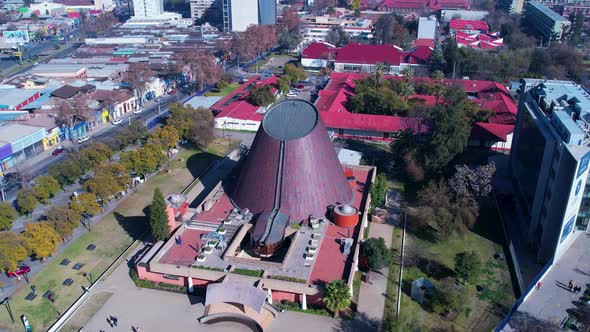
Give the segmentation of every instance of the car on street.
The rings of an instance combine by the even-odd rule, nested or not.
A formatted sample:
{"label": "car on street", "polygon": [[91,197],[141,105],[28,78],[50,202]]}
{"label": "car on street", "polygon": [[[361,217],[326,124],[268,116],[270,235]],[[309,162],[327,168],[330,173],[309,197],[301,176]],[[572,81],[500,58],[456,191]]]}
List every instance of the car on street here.
{"label": "car on street", "polygon": [[6,273],[8,277],[14,277],[28,273],[31,271],[30,267],[29,267],[25,265],[20,265],[16,270],[12,271],[7,271],[7,273]]}
{"label": "car on street", "polygon": [[302,84],[298,84],[297,86],[296,84],[296,89],[300,90],[304,89],[304,85]]}
{"label": "car on street", "polygon": [[90,138],[91,137],[84,135],[86,136],[82,136],[77,139],[77,143],[80,144],[81,144],[89,140]]}
{"label": "car on street", "polygon": [[60,146],[56,148],[52,153],[52,155],[59,155],[61,154],[66,150],[62,147]]}
{"label": "car on street", "polygon": [[285,96],[290,97],[295,97],[299,94],[296,93],[290,92]]}
{"label": "car on street", "polygon": [[167,94],[172,95],[176,94],[176,91],[174,90],[172,90]]}
{"label": "car on street", "polygon": [[117,125],[121,123],[122,123],[123,120],[119,118],[120,119],[116,119],[112,121],[113,126],[114,125]]}
{"label": "car on street", "polygon": [[138,109],[133,110],[133,114],[139,114],[143,112],[143,109],[142,108],[138,108]]}

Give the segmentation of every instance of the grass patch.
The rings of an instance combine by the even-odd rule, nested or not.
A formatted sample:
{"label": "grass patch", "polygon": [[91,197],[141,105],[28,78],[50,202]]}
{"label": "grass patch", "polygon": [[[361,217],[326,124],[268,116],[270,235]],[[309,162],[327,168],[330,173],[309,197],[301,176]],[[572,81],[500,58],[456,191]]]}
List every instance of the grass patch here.
{"label": "grass patch", "polygon": [[199,265],[193,265],[190,267],[204,270],[214,271],[223,272],[225,272],[225,270],[220,268],[210,267]]}
{"label": "grass patch", "polygon": [[[406,255],[415,255],[428,263],[404,268],[403,284],[403,293],[401,301],[401,315],[403,320],[420,322],[428,330],[439,328],[445,330],[461,329],[482,331],[490,330],[499,323],[516,299],[512,287],[509,270],[506,260],[496,260],[493,255],[504,252],[499,217],[493,203],[487,202],[482,206],[478,220],[474,229],[461,236],[454,234],[443,240],[433,240],[420,235],[419,229],[407,234]],[[483,268],[478,280],[472,284],[464,285],[461,291],[469,294],[468,299],[454,320],[450,321],[433,312],[426,306],[421,305],[409,297],[412,282],[418,278],[425,277],[436,285],[445,277],[453,277],[454,259],[456,254],[468,250],[472,250],[478,253],[482,260]],[[486,285],[488,289],[486,293],[478,292],[475,285]]]}
{"label": "grass patch", "polygon": [[[192,149],[184,149],[176,155],[166,168],[169,172],[161,172],[139,187],[138,191],[132,195],[128,195],[113,212],[105,216],[100,223],[93,227],[92,231],[84,234],[74,242],[53,260],[39,273],[30,279],[30,283],[36,285],[38,296],[32,301],[25,300],[26,295],[30,292],[30,287],[22,280],[19,285],[20,289],[15,292],[11,304],[12,310],[15,317],[25,314],[28,318],[34,331],[46,330],[58,317],[58,311],[62,313],[82,294],[82,286],[89,286],[89,281],[81,274],[90,272],[94,278],[98,277],[122,252],[148,229],[148,224],[145,215],[145,208],[150,204],[155,186],[160,187],[164,195],[181,192],[188,183],[193,180],[192,172],[186,167],[189,159],[194,158],[189,167],[205,169],[211,158],[200,158],[199,155],[205,156],[201,151]],[[12,331],[21,331],[22,327],[18,322],[11,324],[10,319],[6,310],[0,310],[0,329]],[[55,301],[51,302],[40,295],[51,289],[55,294]],[[70,286],[62,286],[63,281],[69,277],[75,282]],[[85,264],[80,271],[73,270],[72,266],[77,263]],[[64,266],[58,265],[65,257],[71,261],[70,265]],[[96,249],[90,252],[85,249],[91,243],[96,245]],[[217,149],[221,149],[222,145],[216,143],[211,145]]]}
{"label": "grass patch", "polygon": [[262,270],[255,270],[239,268],[235,268],[231,273],[248,276],[258,277],[258,278],[262,276],[263,272]]}
{"label": "grass patch", "polygon": [[283,310],[298,312],[317,315],[322,316],[326,316],[330,317],[332,316],[328,310],[324,308],[311,306],[308,305],[308,309],[306,310],[301,309],[301,305],[298,303],[292,302],[286,301],[288,300],[284,300],[280,302],[282,303],[275,305],[279,308]]}
{"label": "grass patch", "polygon": [[90,320],[103,306],[110,298],[114,293],[106,291],[105,291],[94,294],[89,298],[86,301],[66,323],[60,330],[64,332],[76,332],[81,330]]}
{"label": "grass patch", "polygon": [[[399,281],[399,260],[395,259],[389,267],[388,278],[386,289],[385,304],[384,311],[383,320],[395,319],[397,306],[397,297]],[[402,229],[401,228],[395,227],[392,233],[392,243],[391,247],[398,250],[401,254]]]}
{"label": "grass patch", "polygon": [[204,94],[204,96],[221,96],[221,97],[225,96],[229,94],[239,87],[241,85],[238,83],[233,83],[228,85],[228,86],[221,90],[214,89]]}
{"label": "grass patch", "polygon": [[362,272],[360,271],[356,271],[354,275],[353,282],[353,295],[352,302],[359,304],[358,303],[359,294],[362,280]]}
{"label": "grass patch", "polygon": [[291,282],[302,283],[306,284],[308,280],[299,278],[284,276],[276,276],[270,275],[266,277],[270,279],[271,279],[287,281]]}

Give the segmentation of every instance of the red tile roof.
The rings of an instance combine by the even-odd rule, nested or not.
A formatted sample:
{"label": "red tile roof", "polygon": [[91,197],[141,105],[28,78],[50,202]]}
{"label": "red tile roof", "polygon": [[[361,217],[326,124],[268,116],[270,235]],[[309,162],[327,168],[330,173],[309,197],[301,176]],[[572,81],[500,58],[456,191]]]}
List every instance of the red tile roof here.
{"label": "red tile roof", "polygon": [[336,62],[341,63],[368,64],[376,64],[385,62],[393,66],[399,66],[405,55],[405,53],[398,47],[394,45],[371,45],[355,43],[350,43],[342,48],[341,47],[336,56]]}
{"label": "red tile roof", "polygon": [[271,85],[273,93],[275,93],[279,90],[276,87],[278,80],[278,76],[272,76],[268,78],[262,78],[262,76],[255,76],[243,84],[231,93],[220,100],[211,107],[216,117],[229,117],[243,120],[260,121],[262,120],[263,115],[258,113],[257,112],[260,107],[252,104],[248,101],[249,89],[254,85],[259,87],[269,85]]}
{"label": "red tile roof", "polygon": [[302,58],[313,59],[319,59],[333,57],[337,49],[336,50],[335,46],[328,43],[321,42],[317,42],[311,44],[302,51]]}
{"label": "red tile roof", "polygon": [[458,45],[463,46],[469,47],[477,49],[494,49],[500,47],[504,45],[503,38],[500,38],[498,33],[486,33],[468,34],[461,31],[456,31],[456,40]]}
{"label": "red tile roof", "polygon": [[421,39],[417,39],[413,42],[413,46],[416,47],[421,46],[425,46],[434,48],[435,44],[435,41],[431,39],[419,38]]}
{"label": "red tile roof", "polygon": [[433,51],[433,48],[426,46],[417,46],[410,50],[405,58],[405,63],[414,64],[422,64],[420,65],[428,64],[429,59]]}
{"label": "red tile roof", "polygon": [[507,135],[514,132],[514,125],[507,125],[492,123],[487,123],[477,122],[473,124],[470,136],[473,139],[477,139],[487,141],[500,141],[507,142]]}
{"label": "red tile roof", "polygon": [[[352,113],[347,109],[349,100],[354,94],[355,81],[367,77],[367,74],[349,73],[332,73],[330,82],[326,88],[319,92],[319,97],[316,104],[321,116],[327,127],[339,129],[353,129],[369,131],[392,132],[407,130],[418,130],[419,121],[411,118],[391,116]],[[472,80],[445,80],[444,84],[448,86],[454,84],[462,86],[470,95],[478,95],[470,100],[478,105],[478,107],[492,111],[489,120],[491,124],[507,125],[513,128],[516,119],[517,107],[510,98],[507,89],[501,84],[495,82]],[[423,99],[425,105],[433,106],[437,103],[434,96],[415,95],[409,99]],[[429,78],[418,78],[415,80],[430,82]],[[386,76],[391,79],[403,79],[397,76]]]}
{"label": "red tile roof", "polygon": [[382,8],[405,8],[403,9],[412,8],[418,9],[421,8],[425,8],[428,6],[429,0],[386,0],[379,6]]}
{"label": "red tile roof", "polygon": [[488,32],[489,28],[487,23],[483,21],[473,20],[466,20],[458,19],[456,20],[450,20],[449,24],[449,28],[452,30],[475,30]]}

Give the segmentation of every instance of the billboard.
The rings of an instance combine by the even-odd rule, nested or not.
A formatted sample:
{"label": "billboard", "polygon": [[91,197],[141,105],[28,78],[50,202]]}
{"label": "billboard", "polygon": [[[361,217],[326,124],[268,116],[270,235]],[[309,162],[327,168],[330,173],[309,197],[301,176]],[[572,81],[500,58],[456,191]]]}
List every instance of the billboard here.
{"label": "billboard", "polygon": [[29,42],[29,36],[28,31],[22,30],[18,30],[14,31],[3,31],[3,36],[6,43],[17,44],[25,44]]}

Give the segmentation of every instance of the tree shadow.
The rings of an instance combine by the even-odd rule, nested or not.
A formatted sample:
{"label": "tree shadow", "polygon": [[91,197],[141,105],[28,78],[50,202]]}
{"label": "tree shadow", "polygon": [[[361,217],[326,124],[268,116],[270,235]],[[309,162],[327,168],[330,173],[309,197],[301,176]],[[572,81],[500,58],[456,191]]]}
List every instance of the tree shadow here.
{"label": "tree shadow", "polygon": [[436,243],[439,239],[436,229],[429,225],[425,225],[421,223],[415,221],[413,217],[408,214],[409,221],[406,226],[407,232],[412,235],[419,239],[432,243]]}
{"label": "tree shadow", "polygon": [[454,271],[445,265],[435,260],[427,258],[420,257],[416,265],[420,270],[428,276],[434,279],[439,280],[449,277],[454,276]]}
{"label": "tree shadow", "polygon": [[337,332],[344,332],[373,331],[377,331],[382,324],[381,320],[373,318],[369,318],[366,314],[362,313],[356,313],[354,319],[346,320],[348,319],[342,319],[338,320],[338,325],[331,330]]}
{"label": "tree shadow", "polygon": [[496,204],[491,198],[483,199],[480,203],[480,208],[479,215],[472,229],[473,232],[487,239],[504,247],[507,245],[502,230],[501,219]]}
{"label": "tree shadow", "polygon": [[[194,200],[190,203],[190,207],[194,208],[203,203],[205,199],[211,192],[219,182],[219,178],[216,176],[203,176],[199,179],[204,188]],[[229,176],[226,176],[225,179],[222,179],[222,187],[225,192],[229,193],[227,186]],[[237,161],[227,160],[226,159],[224,168],[234,167],[236,162]],[[218,165],[213,165],[210,167],[215,167]],[[216,162],[222,162],[221,160]],[[200,173],[203,175],[203,172]]]}
{"label": "tree shadow", "polygon": [[551,322],[535,317],[525,312],[518,311],[513,314],[510,320],[510,326],[516,331],[546,332],[560,331],[560,327],[556,325]]}
{"label": "tree shadow", "polygon": [[186,161],[186,166],[187,168],[195,179],[201,176],[206,169],[215,161],[221,159],[217,155],[201,150],[201,152],[192,154]]}
{"label": "tree shadow", "polygon": [[[134,240],[140,239],[143,234],[149,229],[149,225],[148,221],[147,214],[142,216],[125,216],[118,212],[112,213],[119,224],[128,235]],[[148,207],[144,208],[144,213],[147,208]]]}

